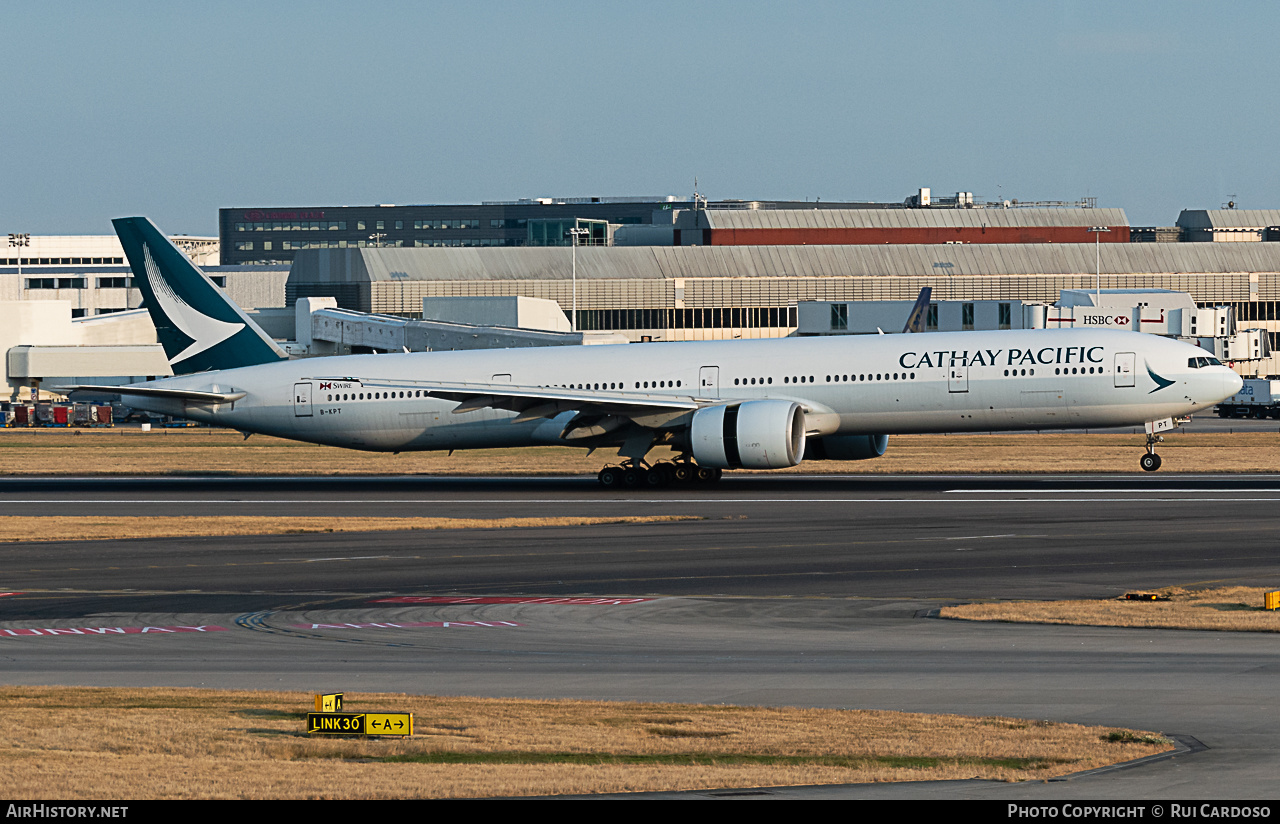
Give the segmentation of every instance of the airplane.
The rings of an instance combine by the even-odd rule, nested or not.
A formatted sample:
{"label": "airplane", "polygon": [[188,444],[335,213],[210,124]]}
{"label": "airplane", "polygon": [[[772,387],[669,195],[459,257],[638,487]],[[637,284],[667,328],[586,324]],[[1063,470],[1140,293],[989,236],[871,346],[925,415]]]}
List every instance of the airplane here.
{"label": "airplane", "polygon": [[[618,449],[620,464],[602,468],[597,479],[603,487],[661,487],[673,482],[714,482],[726,469],[782,469],[809,460],[868,460],[884,455],[890,434],[1147,426],[1143,470],[1158,470],[1160,433],[1240,390],[1242,378],[1201,349],[1172,339],[1128,331],[1064,329],[947,332],[335,356],[290,359],[145,217],[113,220],[170,362],[184,375],[118,387],[74,386],[118,393],[132,407],[253,433],[354,449],[387,452],[557,445]],[[656,445],[670,446],[678,457],[650,465],[645,458]]]}
{"label": "airplane", "polygon": [[932,287],[926,285],[921,290],[914,305],[910,311],[902,333],[919,333],[925,331],[928,317]]}

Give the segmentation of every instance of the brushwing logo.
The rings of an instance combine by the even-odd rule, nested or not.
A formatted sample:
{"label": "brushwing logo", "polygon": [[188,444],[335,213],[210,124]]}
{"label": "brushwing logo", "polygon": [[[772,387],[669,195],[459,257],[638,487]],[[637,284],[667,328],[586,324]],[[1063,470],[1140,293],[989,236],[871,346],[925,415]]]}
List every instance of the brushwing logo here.
{"label": "brushwing logo", "polygon": [[162,276],[147,244],[143,243],[144,264],[149,284],[163,312],[182,333],[193,340],[192,344],[169,360],[171,365],[207,350],[226,340],[244,328],[245,324],[224,322],[204,315],[182,300]]}
{"label": "brushwing logo", "polygon": [[1176,382],[1158,375],[1148,366],[1147,369],[1149,375],[1156,384],[1156,388],[1149,391],[1148,395],[1174,384]]}

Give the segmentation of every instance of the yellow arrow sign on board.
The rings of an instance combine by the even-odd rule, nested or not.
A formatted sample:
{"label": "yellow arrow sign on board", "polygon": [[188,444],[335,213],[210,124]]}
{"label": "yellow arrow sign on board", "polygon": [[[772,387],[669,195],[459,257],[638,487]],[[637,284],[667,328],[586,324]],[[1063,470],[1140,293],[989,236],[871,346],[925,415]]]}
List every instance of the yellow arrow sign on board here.
{"label": "yellow arrow sign on board", "polygon": [[307,730],[309,734],[354,735],[409,736],[413,734],[413,713],[307,713]]}
{"label": "yellow arrow sign on board", "polygon": [[413,735],[413,717],[411,713],[369,713],[365,716],[365,734],[372,735]]}

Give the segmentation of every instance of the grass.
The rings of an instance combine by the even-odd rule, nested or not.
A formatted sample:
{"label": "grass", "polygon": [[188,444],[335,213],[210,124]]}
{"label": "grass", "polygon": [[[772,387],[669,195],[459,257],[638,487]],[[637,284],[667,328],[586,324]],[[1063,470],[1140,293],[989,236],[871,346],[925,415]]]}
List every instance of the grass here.
{"label": "grass", "polygon": [[[1007,781],[1040,780],[1171,750],[1168,739],[1143,731],[1011,719],[848,710],[469,698],[347,693],[343,710],[414,712],[416,736],[402,739],[308,738],[303,731],[312,700],[309,694],[213,690],[16,687],[0,690],[0,710],[7,723],[0,749],[7,798],[15,799],[278,798],[379,799],[542,795],[834,783],[981,778]],[[658,734],[655,730],[682,729],[682,736]]]}
{"label": "grass", "polygon": [[1132,601],[1116,599],[1099,600],[1029,601],[971,604],[941,608],[941,617],[967,620],[1125,627],[1233,631],[1280,632],[1280,611],[1268,611],[1263,608],[1263,594],[1280,588],[1232,586],[1192,591],[1177,587],[1154,590],[1157,594],[1168,596],[1168,601]]}
{"label": "grass", "polygon": [[497,518],[361,517],[233,516],[178,516],[164,517],[112,516],[0,516],[0,543],[13,542],[97,540],[115,540],[168,537],[258,535],[460,529],[481,529],[652,523],[686,520],[699,520],[699,516],[656,516]]}
{"label": "grass", "polygon": [[[618,456],[603,449],[588,457],[584,449],[553,447],[460,451],[451,456],[444,452],[372,453],[302,443],[257,435],[246,441],[237,432],[204,428],[161,429],[146,433],[130,428],[76,430],[56,429],[0,429],[0,475],[360,475],[364,474],[435,475],[501,474],[506,475],[591,475]],[[904,435],[891,438],[888,453],[880,459],[853,462],[809,461],[784,472],[884,474],[913,473],[1137,473],[1144,436],[1125,434]],[[1181,430],[1169,436],[1160,449],[1166,472],[1217,473],[1259,473],[1280,471],[1280,440],[1272,433],[1189,433]],[[654,449],[651,461],[670,457],[670,450]]]}

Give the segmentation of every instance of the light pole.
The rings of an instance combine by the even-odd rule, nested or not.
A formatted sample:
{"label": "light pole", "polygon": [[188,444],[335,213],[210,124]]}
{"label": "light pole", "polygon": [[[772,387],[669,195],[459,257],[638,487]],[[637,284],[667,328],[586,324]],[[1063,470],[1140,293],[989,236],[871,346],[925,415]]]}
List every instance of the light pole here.
{"label": "light pole", "polygon": [[1087,231],[1095,234],[1095,306],[1100,306],[1100,234],[1105,232],[1110,233],[1109,227],[1099,226],[1094,226]]}
{"label": "light pole", "polygon": [[577,326],[576,268],[576,248],[578,244],[579,238],[590,233],[589,228],[579,228],[575,217],[575,226],[567,231],[571,237],[571,254],[572,304],[571,331],[574,332],[578,331]]}
{"label": "light pole", "polygon": [[369,236],[370,240],[374,241],[373,246],[377,248],[382,246],[382,239],[386,237],[386,233],[374,233]]}
{"label": "light pole", "polygon": [[21,288],[21,260],[22,248],[30,246],[30,237],[29,233],[10,233],[8,236],[8,246],[17,248],[17,272],[19,279],[19,288]]}

